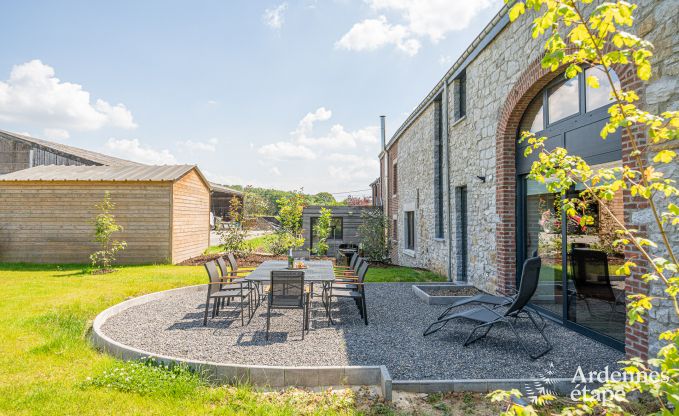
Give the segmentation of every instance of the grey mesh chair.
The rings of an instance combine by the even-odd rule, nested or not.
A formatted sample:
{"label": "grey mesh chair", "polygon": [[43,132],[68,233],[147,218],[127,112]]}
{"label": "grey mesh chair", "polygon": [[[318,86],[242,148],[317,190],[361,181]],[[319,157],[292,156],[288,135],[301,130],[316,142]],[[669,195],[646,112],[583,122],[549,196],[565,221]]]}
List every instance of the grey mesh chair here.
{"label": "grey mesh chair", "polygon": [[[219,256],[216,260],[216,264],[221,272],[222,280],[226,283],[238,283],[246,274],[235,273],[231,270],[229,270],[229,267],[223,257]],[[257,289],[256,282],[249,282],[248,290],[252,291]],[[255,296],[255,303],[254,307],[257,308],[259,305],[259,296]],[[226,299],[228,306],[229,299]]]}
{"label": "grey mesh chair", "polygon": [[204,326],[207,325],[208,315],[210,307],[210,303],[212,300],[212,317],[218,316],[220,307],[223,305],[223,300],[238,300],[240,308],[241,324],[245,326],[245,304],[247,299],[249,318],[250,319],[252,315],[251,289],[248,281],[233,282],[225,282],[217,271],[217,267],[214,261],[208,261],[205,266],[209,279],[207,291],[207,296],[204,315]]}
{"label": "grey mesh chair", "polygon": [[624,292],[615,290],[612,285],[609,273],[608,259],[608,255],[602,251],[579,247],[574,247],[571,251],[571,274],[574,284],[577,298],[583,300],[590,315],[594,315],[590,303],[591,300],[598,300],[607,303],[610,307],[610,314],[615,313],[617,305],[625,305],[624,296]]}
{"label": "grey mesh chair", "polygon": [[[243,268],[239,267],[238,263],[233,253],[229,252],[226,259],[231,270],[230,269],[229,275],[233,278],[241,278],[245,277],[251,273],[255,268]],[[257,281],[252,281],[252,287],[256,292],[258,296],[256,300],[257,300],[257,305],[259,305],[263,299],[264,295],[263,294],[262,285]]]}
{"label": "grey mesh chair", "polygon": [[[474,308],[461,312],[448,315],[430,325],[425,331],[423,335],[428,336],[442,329],[449,322],[455,319],[463,318],[477,323],[463,344],[466,346],[486,336],[494,325],[501,323],[508,325],[512,331],[518,344],[532,359],[536,359],[544,355],[553,348],[544,331],[545,327],[538,325],[527,305],[537,290],[541,265],[541,259],[537,257],[527,259],[524,263],[518,293],[512,302],[504,311],[498,308],[492,309],[486,306]],[[530,353],[515,326],[515,320],[526,316],[532,323],[546,343],[546,347],[535,354]],[[478,330],[484,330],[480,336],[473,337]]]}
{"label": "grey mesh chair", "polygon": [[278,270],[272,270],[270,276],[270,286],[268,290],[267,318],[266,327],[266,339],[269,340],[270,321],[272,309],[301,309],[303,313],[302,328],[302,339],[304,339],[304,334],[308,329],[310,293],[305,284],[304,275],[304,271]]}
{"label": "grey mesh chair", "polygon": [[[331,310],[332,302],[332,298],[350,298],[354,300],[358,308],[360,314],[364,321],[365,325],[368,325],[368,318],[364,279],[369,268],[369,264],[367,261],[363,261],[359,266],[355,280],[342,280],[336,279],[332,284],[329,291],[327,300],[328,304],[328,310]],[[332,324],[333,322],[329,313],[329,319]]]}

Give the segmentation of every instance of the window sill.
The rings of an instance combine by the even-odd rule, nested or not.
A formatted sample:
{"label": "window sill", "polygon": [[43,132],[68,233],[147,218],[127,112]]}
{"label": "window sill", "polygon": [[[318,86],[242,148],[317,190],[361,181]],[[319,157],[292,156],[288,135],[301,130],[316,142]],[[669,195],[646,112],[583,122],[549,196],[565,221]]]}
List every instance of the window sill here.
{"label": "window sill", "polygon": [[416,254],[414,250],[406,249],[404,249],[402,250],[403,254],[404,254],[411,257],[416,257]]}
{"label": "window sill", "polygon": [[449,126],[452,127],[453,127],[462,122],[465,120],[466,120],[466,115],[463,116],[457,120],[456,120]]}
{"label": "window sill", "polygon": [[437,242],[445,242],[446,240],[445,238],[435,237],[433,240]]}

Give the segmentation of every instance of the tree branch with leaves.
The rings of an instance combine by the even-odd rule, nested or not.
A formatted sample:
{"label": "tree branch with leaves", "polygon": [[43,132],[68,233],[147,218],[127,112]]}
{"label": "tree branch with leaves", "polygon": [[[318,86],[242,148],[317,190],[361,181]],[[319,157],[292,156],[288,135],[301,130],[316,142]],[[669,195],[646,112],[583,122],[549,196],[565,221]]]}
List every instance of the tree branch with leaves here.
{"label": "tree branch with leaves", "polygon": [[[597,202],[614,221],[618,228],[616,246],[634,247],[639,255],[627,259],[616,274],[636,277],[649,284],[662,284],[664,295],[658,298],[645,293],[628,294],[627,313],[629,325],[643,323],[648,312],[657,301],[669,301],[675,315],[679,317],[679,278],[676,248],[668,237],[668,233],[676,233],[679,222],[678,190],[674,179],[665,176],[664,170],[676,164],[679,112],[671,111],[655,114],[637,107],[640,99],[636,91],[624,88],[613,81],[613,68],[632,68],[640,81],[648,82],[652,75],[653,45],[628,31],[633,25],[636,5],[623,1],[607,2],[590,6],[594,9],[588,15],[583,11],[593,0],[525,0],[514,3],[508,13],[512,22],[531,9],[537,14],[532,25],[532,37],[547,36],[542,66],[553,71],[565,69],[565,78],[573,78],[587,68],[596,67],[602,71],[611,90],[608,122],[601,131],[602,139],[621,130],[625,141],[630,145],[630,162],[619,167],[594,169],[582,158],[560,147],[550,150],[545,147],[546,138],[527,131],[521,133],[520,141],[528,144],[524,155],[538,153],[528,178],[546,185],[548,191],[561,197],[562,208],[570,216],[578,214],[582,226],[593,224],[593,218],[585,212],[591,202]],[[622,362],[627,373],[639,373],[657,369],[662,377],[641,382],[609,382],[601,388],[625,392],[620,400],[602,401],[589,394],[578,405],[565,407],[561,414],[589,414],[596,411],[611,414],[627,414],[624,405],[628,392],[646,393],[656,398],[660,415],[679,409],[679,328],[670,328],[660,335],[662,345],[656,357],[645,362],[637,358]],[[646,204],[653,220],[651,227],[659,236],[660,241],[654,241],[639,230],[629,227],[607,205],[619,190]],[[535,406],[509,405],[506,414],[527,415],[537,414],[536,408],[554,399],[543,396]],[[510,393],[498,391],[491,394],[494,400],[505,401],[512,395],[521,395],[516,390]],[[585,81],[590,88],[600,88],[598,77],[588,76]],[[582,190],[577,197],[566,197],[577,184]]]}

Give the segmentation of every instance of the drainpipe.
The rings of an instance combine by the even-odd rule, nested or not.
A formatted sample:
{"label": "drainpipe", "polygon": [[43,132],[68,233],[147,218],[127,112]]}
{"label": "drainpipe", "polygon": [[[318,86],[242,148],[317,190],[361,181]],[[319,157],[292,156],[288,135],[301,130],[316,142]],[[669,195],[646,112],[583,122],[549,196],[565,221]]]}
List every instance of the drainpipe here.
{"label": "drainpipe", "polygon": [[388,216],[389,209],[388,186],[388,180],[389,174],[388,167],[389,165],[388,154],[386,150],[386,127],[385,120],[386,116],[382,115],[380,116],[381,134],[381,144],[382,148],[381,152],[383,156],[380,161],[380,175],[381,177],[384,168],[384,175],[381,186],[382,187],[381,191],[383,212],[384,216]]}
{"label": "drainpipe", "polygon": [[452,220],[450,183],[450,168],[449,170],[450,157],[448,127],[448,83],[445,79],[443,87],[442,112],[442,135],[445,159],[444,168],[445,166],[445,193],[447,204],[447,217],[448,255],[448,260],[447,264],[448,268],[448,281],[458,280],[453,278],[453,272],[452,261],[453,257]]}

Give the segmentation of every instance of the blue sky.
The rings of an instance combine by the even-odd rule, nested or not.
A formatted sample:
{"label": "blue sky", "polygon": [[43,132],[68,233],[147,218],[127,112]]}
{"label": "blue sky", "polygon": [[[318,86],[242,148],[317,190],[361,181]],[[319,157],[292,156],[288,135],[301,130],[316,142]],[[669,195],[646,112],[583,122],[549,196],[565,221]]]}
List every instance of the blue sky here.
{"label": "blue sky", "polygon": [[399,0],[280,1],[117,1],[113,2],[35,1],[10,2],[3,5],[3,24],[0,33],[0,129],[14,131],[147,163],[197,163],[210,179],[223,183],[336,192],[363,190],[378,175],[379,115],[386,114],[388,137],[422,99],[501,6],[501,1]]}

